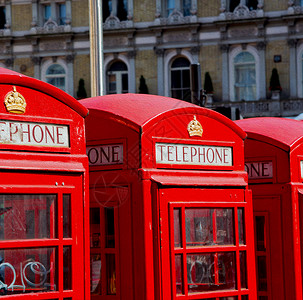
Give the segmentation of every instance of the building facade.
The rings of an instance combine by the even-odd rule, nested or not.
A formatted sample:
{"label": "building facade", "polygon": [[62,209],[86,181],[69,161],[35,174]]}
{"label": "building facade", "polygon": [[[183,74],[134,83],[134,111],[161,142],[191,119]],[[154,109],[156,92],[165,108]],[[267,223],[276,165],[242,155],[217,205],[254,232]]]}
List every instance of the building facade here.
{"label": "building facade", "polygon": [[[173,97],[189,101],[190,97],[190,63],[200,63],[202,83],[206,72],[210,74],[213,86],[213,101],[207,105],[228,114],[231,118],[261,116],[295,116],[303,111],[303,0],[297,0],[174,0],[103,0],[104,40],[104,65],[106,93],[139,92],[142,88],[142,75],[149,93]],[[80,78],[84,79],[86,93],[90,97],[89,0],[50,1],[46,0],[0,0],[0,65],[56,85],[76,98]],[[280,83],[275,94],[269,84],[273,69],[277,69]]]}

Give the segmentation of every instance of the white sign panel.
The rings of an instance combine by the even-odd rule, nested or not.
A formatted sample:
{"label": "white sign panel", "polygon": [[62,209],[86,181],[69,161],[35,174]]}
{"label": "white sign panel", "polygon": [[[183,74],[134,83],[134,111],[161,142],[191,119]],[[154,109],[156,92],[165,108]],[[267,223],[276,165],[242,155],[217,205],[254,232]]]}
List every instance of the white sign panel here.
{"label": "white sign panel", "polygon": [[89,161],[89,165],[92,166],[99,166],[110,165],[123,164],[123,144],[111,144],[109,145],[104,145],[87,147],[86,150]]}
{"label": "white sign panel", "polygon": [[245,170],[247,171],[249,180],[250,179],[260,179],[273,178],[273,165],[271,161],[265,161],[261,162],[253,162],[245,163]]}
{"label": "white sign panel", "polygon": [[198,166],[233,166],[233,156],[231,147],[211,146],[201,145],[179,144],[159,143],[155,143],[156,151],[156,162],[159,164],[189,165]]}
{"label": "white sign panel", "polygon": [[38,123],[28,122],[20,122],[4,120],[0,120],[0,144],[13,145],[39,146],[58,147],[69,147],[69,127],[66,125]]}

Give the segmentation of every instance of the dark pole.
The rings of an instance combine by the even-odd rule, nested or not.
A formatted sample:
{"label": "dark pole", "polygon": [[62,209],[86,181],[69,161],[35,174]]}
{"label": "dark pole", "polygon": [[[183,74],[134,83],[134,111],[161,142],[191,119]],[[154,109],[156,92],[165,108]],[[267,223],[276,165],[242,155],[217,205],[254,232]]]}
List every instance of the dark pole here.
{"label": "dark pole", "polygon": [[191,95],[191,102],[194,104],[201,106],[201,92],[202,88],[201,79],[201,71],[200,64],[198,63],[196,64],[191,64],[190,69],[190,75]]}
{"label": "dark pole", "polygon": [[207,100],[207,96],[202,88],[201,73],[201,68],[199,63],[195,64],[191,64],[190,71],[190,75],[191,95],[191,102],[194,104],[205,107]]}

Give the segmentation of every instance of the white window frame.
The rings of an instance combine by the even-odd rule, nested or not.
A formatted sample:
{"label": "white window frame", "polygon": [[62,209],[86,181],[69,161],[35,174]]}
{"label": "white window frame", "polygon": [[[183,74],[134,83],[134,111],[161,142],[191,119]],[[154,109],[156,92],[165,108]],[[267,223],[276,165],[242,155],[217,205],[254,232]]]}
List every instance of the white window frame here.
{"label": "white window frame", "polygon": [[[133,16],[133,0],[127,0],[127,20],[132,20]],[[109,19],[112,16],[117,17],[117,14],[118,0],[112,0],[112,10],[110,13]],[[104,23],[107,20],[103,20]],[[124,19],[123,21],[125,21]]]}
{"label": "white window frame", "polygon": [[185,50],[179,51],[173,50],[165,54],[164,61],[164,90],[165,96],[170,97],[171,97],[171,67],[172,63],[177,57],[182,56],[189,60],[190,64],[192,64],[194,63],[194,59],[192,55],[189,51]]}
{"label": "white window frame", "polygon": [[106,94],[108,91],[108,85],[107,78],[108,70],[110,67],[110,65],[116,61],[120,61],[119,60],[126,64],[127,68],[127,71],[121,71],[121,74],[119,70],[119,72],[122,76],[122,73],[127,73],[128,75],[128,93],[130,93],[131,89],[132,80],[130,70],[130,64],[128,59],[125,55],[121,55],[115,56],[111,54],[104,57],[104,67],[105,73],[106,75],[104,79],[105,80]]}
{"label": "white window frame", "polygon": [[66,10],[66,15],[65,17],[66,23],[61,26],[70,25],[71,21],[71,0],[45,0],[41,1],[41,0],[37,3],[33,3],[32,6],[32,21],[33,27],[38,26],[38,27],[42,27],[49,21],[44,19],[44,6],[46,5],[50,5],[51,9],[51,14],[50,18],[52,22],[55,22],[59,27],[60,23],[60,16],[59,5],[61,4],[65,4]]}
{"label": "white window frame", "polygon": [[[228,12],[233,13],[229,11],[230,4],[230,0],[221,0],[221,6],[220,11],[224,12]],[[259,8],[263,8],[264,2],[264,0],[257,0],[258,2],[258,6]],[[241,5],[246,6],[247,0],[240,0],[240,4],[238,5]]]}
{"label": "white window frame", "polygon": [[54,62],[52,59],[49,59],[42,63],[41,70],[41,77],[42,81],[46,82],[48,75],[47,77],[46,72],[51,65],[57,64],[64,68],[65,74],[64,79],[65,77],[65,87],[64,91],[67,93],[69,92],[68,79],[67,77],[68,73],[68,69],[67,64],[63,59],[59,58]]}
{"label": "white window frame", "polygon": [[[156,0],[156,17],[161,17],[166,18],[170,17],[167,14],[167,1],[169,0]],[[183,16],[183,0],[175,0],[175,11],[176,11],[180,12]],[[191,7],[190,12],[191,10],[191,15],[193,15],[197,13],[197,0],[191,0]]]}
{"label": "white window frame", "polygon": [[243,50],[241,46],[236,47],[230,51],[229,58],[229,88],[230,100],[232,101],[236,101],[235,98],[234,86],[235,84],[234,64],[234,60],[236,56],[242,52],[248,52],[253,55],[253,56],[255,60],[256,82],[256,99],[254,100],[246,100],[249,101],[256,101],[260,100],[260,58],[258,52],[258,50],[254,47],[249,45],[244,49]]}

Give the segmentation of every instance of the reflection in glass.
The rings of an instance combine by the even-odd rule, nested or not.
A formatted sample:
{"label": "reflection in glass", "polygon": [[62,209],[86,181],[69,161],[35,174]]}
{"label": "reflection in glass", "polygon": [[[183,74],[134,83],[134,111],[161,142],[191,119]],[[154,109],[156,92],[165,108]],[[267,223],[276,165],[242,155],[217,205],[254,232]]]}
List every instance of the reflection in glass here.
{"label": "reflection in glass", "polygon": [[205,246],[213,244],[213,226],[212,217],[213,209],[208,209],[202,208],[204,209],[185,209],[186,227],[186,246]]}
{"label": "reflection in glass", "polygon": [[9,295],[27,293],[45,292],[52,291],[56,291],[58,286],[57,263],[57,253],[56,248],[28,248],[26,249],[2,250],[0,254],[0,274],[1,286],[0,295]]}
{"label": "reflection in glass", "polygon": [[56,195],[35,195],[13,194],[2,194],[0,197],[0,240],[25,239],[32,239],[53,238],[57,238],[57,199]]}
{"label": "reflection in glass", "polygon": [[257,251],[266,251],[265,234],[265,216],[256,216],[255,219],[256,229]]}
{"label": "reflection in glass", "polygon": [[94,207],[96,208],[90,208],[90,234],[91,246],[92,248],[96,248],[100,247],[100,208]]}
{"label": "reflection in glass", "polygon": [[182,255],[176,255],[175,257],[175,261],[176,279],[176,293],[179,294],[183,294],[183,279],[182,262]]}
{"label": "reflection in glass", "polygon": [[90,275],[91,281],[91,294],[96,295],[101,295],[101,255],[99,254],[91,254],[91,262],[90,266],[91,276]]}
{"label": "reflection in glass", "polygon": [[248,295],[242,295],[241,298],[241,300],[248,300],[248,298],[249,300]]}
{"label": "reflection in glass", "polygon": [[234,244],[234,226],[233,209],[215,209],[216,217],[216,227],[217,237],[216,244],[221,245],[230,245]]}
{"label": "reflection in glass", "polygon": [[257,257],[258,275],[258,290],[261,291],[267,291],[267,275],[266,260],[266,256],[260,256],[258,257]]}
{"label": "reflection in glass", "polygon": [[247,274],[246,257],[246,252],[242,251],[240,251],[240,265],[241,281],[241,288],[247,288]]}
{"label": "reflection in glass", "polygon": [[64,194],[63,197],[63,237],[66,238],[70,238],[71,236],[71,216],[70,218],[71,210],[71,195],[69,194]]}
{"label": "reflection in glass", "polygon": [[67,246],[63,247],[63,289],[66,290],[71,290],[72,288],[72,273],[71,254],[71,248],[70,246]]}
{"label": "reflection in glass", "polygon": [[238,211],[238,222],[239,238],[239,243],[240,245],[244,245],[246,243],[245,240],[244,222],[244,208],[238,208],[237,213]]}
{"label": "reflection in glass", "polygon": [[116,272],[115,255],[113,254],[107,254],[106,257],[106,261],[107,287],[107,294],[110,295],[115,295],[116,293]]}
{"label": "reflection in glass", "polygon": [[234,224],[233,209],[220,209],[202,208],[197,209],[185,209],[186,227],[186,246],[194,246],[198,247],[202,246],[219,245],[234,245]]}
{"label": "reflection in glass", "polygon": [[181,239],[180,222],[180,209],[174,209],[174,246],[177,247],[181,247]]}
{"label": "reflection in glass", "polygon": [[114,208],[110,207],[111,208],[104,208],[105,218],[105,230],[106,244],[106,248],[115,248],[115,238],[114,233],[115,235],[114,220]]}
{"label": "reflection in glass", "polygon": [[227,252],[223,253],[214,253],[194,255],[187,255],[187,277],[189,293],[203,292],[210,291],[228,289],[228,290],[236,288],[236,277],[235,254],[232,252]]}

